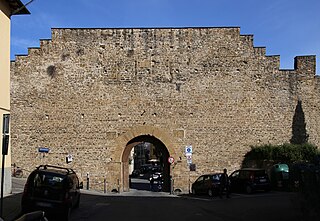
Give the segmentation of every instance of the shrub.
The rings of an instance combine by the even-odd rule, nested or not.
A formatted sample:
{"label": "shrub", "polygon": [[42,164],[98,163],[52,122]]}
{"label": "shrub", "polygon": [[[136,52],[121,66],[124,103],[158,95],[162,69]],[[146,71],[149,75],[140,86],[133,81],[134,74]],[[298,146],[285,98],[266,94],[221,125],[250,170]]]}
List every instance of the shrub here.
{"label": "shrub", "polygon": [[286,163],[303,162],[310,162],[314,163],[319,157],[320,153],[316,146],[308,143],[300,144],[290,144],[286,143],[281,145],[269,145],[255,146],[251,146],[251,150],[245,156],[243,164],[245,164],[250,161],[257,161],[266,160],[270,161]]}

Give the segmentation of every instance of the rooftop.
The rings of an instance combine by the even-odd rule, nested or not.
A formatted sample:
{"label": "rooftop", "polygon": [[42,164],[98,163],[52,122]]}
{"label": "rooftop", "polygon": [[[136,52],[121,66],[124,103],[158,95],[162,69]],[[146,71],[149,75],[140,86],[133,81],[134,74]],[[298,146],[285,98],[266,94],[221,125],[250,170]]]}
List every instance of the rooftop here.
{"label": "rooftop", "polygon": [[5,0],[5,1],[9,6],[11,10],[11,15],[17,15],[26,14],[30,14],[30,13],[23,3],[19,0]]}

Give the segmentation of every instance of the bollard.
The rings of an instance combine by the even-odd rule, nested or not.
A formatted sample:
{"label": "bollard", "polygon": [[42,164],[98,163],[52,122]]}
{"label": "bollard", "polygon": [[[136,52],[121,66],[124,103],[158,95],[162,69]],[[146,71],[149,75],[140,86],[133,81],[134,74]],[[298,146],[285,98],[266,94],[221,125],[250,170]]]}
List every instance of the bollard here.
{"label": "bollard", "polygon": [[170,176],[170,194],[173,194],[174,192],[174,178],[173,180],[172,176]]}
{"label": "bollard", "polygon": [[89,190],[89,173],[87,173],[87,190]]}
{"label": "bollard", "polygon": [[104,193],[106,193],[106,178],[104,178]]}

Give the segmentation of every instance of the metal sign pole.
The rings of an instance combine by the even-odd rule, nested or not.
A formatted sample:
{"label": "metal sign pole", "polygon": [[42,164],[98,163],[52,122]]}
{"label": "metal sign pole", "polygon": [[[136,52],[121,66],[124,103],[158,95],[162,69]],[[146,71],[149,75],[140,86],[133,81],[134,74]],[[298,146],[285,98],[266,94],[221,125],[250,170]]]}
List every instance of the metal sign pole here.
{"label": "metal sign pole", "polygon": [[9,123],[10,115],[8,114],[3,114],[3,128],[2,151],[2,159],[1,178],[1,200],[0,213],[0,217],[3,217],[3,199],[4,181],[4,175],[5,159],[5,155],[9,154],[8,153],[9,137]]}
{"label": "metal sign pole", "polygon": [[0,217],[3,217],[3,198],[4,182],[4,172],[5,160],[5,156],[3,153],[2,158],[2,162],[1,177],[1,206],[0,213]]}

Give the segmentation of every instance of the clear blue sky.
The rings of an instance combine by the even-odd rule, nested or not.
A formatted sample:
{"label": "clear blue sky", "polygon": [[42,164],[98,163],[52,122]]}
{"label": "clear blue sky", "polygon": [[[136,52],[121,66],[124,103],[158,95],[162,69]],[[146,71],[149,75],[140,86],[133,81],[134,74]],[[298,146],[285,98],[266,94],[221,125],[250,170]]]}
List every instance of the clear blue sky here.
{"label": "clear blue sky", "polygon": [[[317,55],[317,74],[320,74],[320,0],[34,0],[28,7],[31,15],[12,16],[11,60],[14,60],[14,55],[21,54],[27,54],[27,47],[39,47],[39,39],[51,39],[51,28],[88,27],[108,28],[153,27],[218,27],[232,26],[240,27],[241,34],[253,34],[255,47],[266,47],[267,55],[280,55],[282,69],[293,69],[293,60],[296,55]],[[26,4],[30,0],[21,0]]]}

